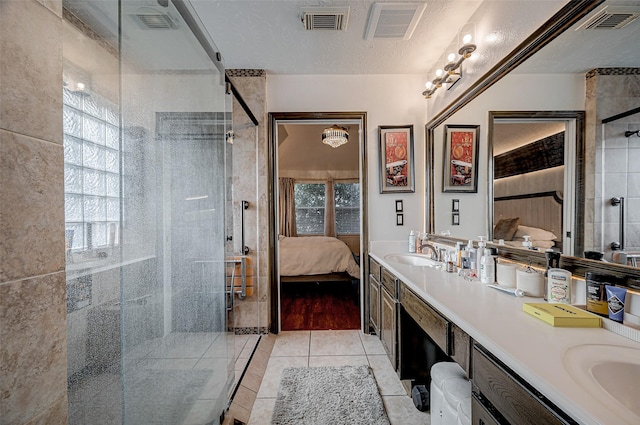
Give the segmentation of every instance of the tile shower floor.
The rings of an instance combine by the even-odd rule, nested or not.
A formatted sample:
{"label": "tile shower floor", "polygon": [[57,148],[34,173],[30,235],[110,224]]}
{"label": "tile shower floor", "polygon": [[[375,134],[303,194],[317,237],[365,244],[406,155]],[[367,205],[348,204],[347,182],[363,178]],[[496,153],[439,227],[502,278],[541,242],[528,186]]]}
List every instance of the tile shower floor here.
{"label": "tile shower floor", "polygon": [[249,401],[252,405],[248,425],[269,425],[274,407],[282,371],[287,367],[311,367],[324,366],[367,365],[372,368],[387,412],[392,425],[430,424],[430,414],[418,411],[402,385],[389,360],[379,339],[375,336],[365,334],[357,330],[347,330],[343,331],[290,331],[265,337],[276,339],[257,393],[249,392]]}

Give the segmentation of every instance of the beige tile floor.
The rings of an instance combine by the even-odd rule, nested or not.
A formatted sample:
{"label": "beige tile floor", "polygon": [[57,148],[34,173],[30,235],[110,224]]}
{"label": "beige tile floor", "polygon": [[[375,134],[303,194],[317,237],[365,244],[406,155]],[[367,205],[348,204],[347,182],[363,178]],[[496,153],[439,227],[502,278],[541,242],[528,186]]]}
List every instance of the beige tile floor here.
{"label": "beige tile floor", "polygon": [[250,413],[249,425],[265,425],[270,423],[282,371],[287,367],[311,367],[324,366],[367,365],[372,368],[390,420],[392,425],[422,425],[430,423],[430,416],[415,409],[411,398],[407,395],[378,338],[358,331],[298,331],[282,332],[275,337],[275,342]]}

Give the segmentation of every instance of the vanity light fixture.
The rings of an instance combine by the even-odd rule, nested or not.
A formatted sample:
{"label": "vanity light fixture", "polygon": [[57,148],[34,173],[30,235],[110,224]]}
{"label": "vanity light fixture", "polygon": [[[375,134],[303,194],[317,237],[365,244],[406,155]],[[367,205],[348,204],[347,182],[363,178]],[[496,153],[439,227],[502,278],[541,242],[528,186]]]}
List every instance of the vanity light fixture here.
{"label": "vanity light fixture", "polygon": [[349,135],[348,130],[344,127],[333,125],[333,126],[326,128],[322,131],[322,142],[334,148],[336,148],[348,142]]}
{"label": "vanity light fixture", "polygon": [[440,88],[444,85],[449,89],[462,77],[462,63],[471,56],[477,47],[474,43],[475,39],[475,24],[469,23],[463,27],[458,36],[459,40],[458,44],[453,44],[447,49],[446,58],[446,62],[443,68],[438,68],[435,72],[435,78],[425,84],[426,90],[421,93],[428,99]]}

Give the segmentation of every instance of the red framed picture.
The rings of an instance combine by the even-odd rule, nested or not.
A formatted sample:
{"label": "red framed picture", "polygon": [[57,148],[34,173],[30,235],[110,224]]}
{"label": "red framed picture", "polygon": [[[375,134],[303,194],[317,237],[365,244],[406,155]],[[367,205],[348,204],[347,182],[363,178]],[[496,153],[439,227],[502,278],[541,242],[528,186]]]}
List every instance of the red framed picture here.
{"label": "red framed picture", "polygon": [[413,142],[413,125],[405,126],[379,126],[380,155],[380,193],[390,193],[415,192],[414,173]]}
{"label": "red framed picture", "polygon": [[478,160],[479,138],[479,125],[446,125],[445,128],[443,174],[443,192],[462,192],[477,193]]}

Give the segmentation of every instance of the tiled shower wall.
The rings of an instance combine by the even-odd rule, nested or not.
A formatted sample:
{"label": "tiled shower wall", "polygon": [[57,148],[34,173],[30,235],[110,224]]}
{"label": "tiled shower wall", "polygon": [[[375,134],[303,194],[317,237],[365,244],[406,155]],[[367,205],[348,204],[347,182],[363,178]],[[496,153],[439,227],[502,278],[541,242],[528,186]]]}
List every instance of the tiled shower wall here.
{"label": "tiled shower wall", "polygon": [[46,423],[67,424],[65,263],[62,121],[62,0],[0,1],[0,188],[0,424]]}
{"label": "tiled shower wall", "polygon": [[602,125],[602,120],[638,107],[640,103],[640,68],[603,68],[590,71],[587,75],[586,86],[586,154],[587,162],[586,183],[585,248],[605,252],[605,259],[611,260],[610,242],[619,241],[620,215],[619,207],[611,205],[611,197],[625,197],[625,249],[629,251],[640,251],[640,138],[635,136],[625,137],[624,133],[628,130],[640,130],[640,112]]}
{"label": "tiled shower wall", "polygon": [[[269,314],[268,216],[267,177],[268,151],[267,147],[266,74],[262,69],[229,69],[227,74],[259,123],[257,130],[236,100],[233,106],[233,124],[235,136],[234,149],[233,191],[235,223],[234,236],[239,235],[240,211],[238,207],[240,200],[249,200],[250,206],[245,212],[245,244],[249,247],[252,266],[256,268],[253,281],[255,293],[243,300],[235,298],[234,325],[236,333],[266,333],[268,328]],[[256,146],[256,130],[257,132],[257,149]]]}

